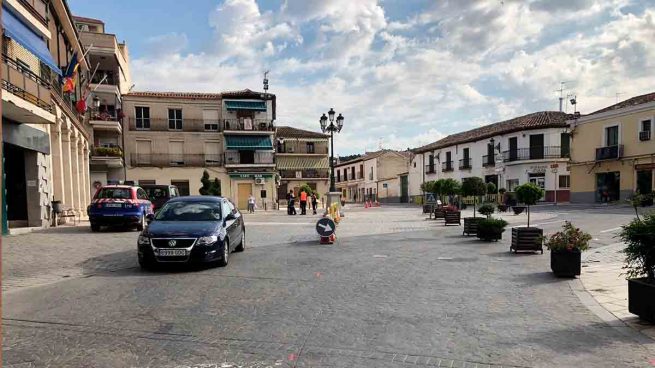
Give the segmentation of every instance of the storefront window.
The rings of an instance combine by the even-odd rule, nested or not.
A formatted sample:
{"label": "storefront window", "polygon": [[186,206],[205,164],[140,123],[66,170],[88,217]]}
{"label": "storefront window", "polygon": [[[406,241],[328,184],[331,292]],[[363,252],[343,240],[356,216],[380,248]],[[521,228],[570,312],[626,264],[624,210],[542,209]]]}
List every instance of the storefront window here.
{"label": "storefront window", "polygon": [[648,194],[652,193],[653,189],[653,170],[644,170],[642,171],[637,171],[637,189],[640,194]]}
{"label": "storefront window", "polygon": [[596,175],[597,186],[596,195],[596,200],[603,203],[613,201],[618,201],[620,198],[620,172],[609,172],[607,173],[600,173]]}

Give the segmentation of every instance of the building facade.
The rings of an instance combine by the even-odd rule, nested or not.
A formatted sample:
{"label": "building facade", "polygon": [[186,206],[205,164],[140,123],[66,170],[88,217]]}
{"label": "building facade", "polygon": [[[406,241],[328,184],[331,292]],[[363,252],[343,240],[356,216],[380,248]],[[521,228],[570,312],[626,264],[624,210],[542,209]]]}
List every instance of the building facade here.
{"label": "building facade", "polygon": [[90,193],[93,194],[98,186],[119,182],[126,179],[123,158],[122,125],[122,95],[127,93],[132,85],[129,63],[129,55],[126,43],[119,43],[114,34],[105,33],[105,24],[100,20],[82,17],[73,17],[83,46],[88,51],[87,58],[90,66],[91,74],[89,86],[91,94],[90,115],[90,124],[92,128],[92,145],[90,151]]}
{"label": "building facade", "polygon": [[452,178],[460,181],[464,178],[476,176],[495,184],[497,188],[504,188],[511,193],[518,185],[530,182],[539,186],[546,191],[542,201],[553,202],[569,202],[570,178],[568,164],[570,149],[570,135],[567,120],[570,116],[561,112],[544,111],[531,114],[496,123],[460,133],[454,134],[430,144],[413,150],[414,155],[409,169],[410,193],[413,197],[422,195],[420,187],[423,182],[445,178]]}
{"label": "building facade", "polygon": [[410,156],[409,152],[401,152],[390,150],[382,150],[374,152],[369,152],[360,157],[335,165],[335,178],[337,189],[342,193],[342,197],[348,202],[363,202],[367,200],[378,201],[384,203],[405,203],[409,201],[408,182],[408,172]]}
{"label": "building facade", "polygon": [[570,121],[572,133],[571,160],[571,201],[585,203],[618,201],[627,199],[637,191],[642,194],[652,193],[654,182],[655,158],[655,141],[652,132],[655,127],[655,93],[635,97]]}
{"label": "building facade", "polygon": [[[5,182],[3,193],[3,231],[15,227],[46,227],[52,224],[52,206],[55,201],[75,211],[78,216],[84,217],[89,199],[89,177],[88,172],[91,131],[85,109],[77,104],[83,99],[89,76],[89,68],[70,12],[65,1],[59,0],[48,1],[38,0],[29,1],[7,0],[2,3],[3,40],[2,44],[3,60],[2,79],[3,175]],[[79,56],[79,64],[69,92],[64,92],[60,77],[74,59],[73,54]]]}
{"label": "building facade", "polygon": [[127,180],[143,184],[173,184],[179,188],[182,195],[197,195],[202,185],[200,180],[205,170],[209,173],[211,179],[217,178],[221,184],[221,193],[243,209],[247,208],[247,199],[252,193],[260,208],[274,208],[277,198],[275,176],[276,178],[273,143],[275,99],[273,95],[266,95],[248,90],[220,94],[161,92],[133,92],[123,95],[123,111],[126,116],[123,120],[124,144]]}
{"label": "building facade", "polygon": [[281,126],[276,128],[276,166],[280,181],[277,192],[277,197],[281,206],[286,205],[286,195],[292,189],[297,196],[300,185],[307,184],[321,195],[325,195],[329,189],[329,135],[285,126]]}

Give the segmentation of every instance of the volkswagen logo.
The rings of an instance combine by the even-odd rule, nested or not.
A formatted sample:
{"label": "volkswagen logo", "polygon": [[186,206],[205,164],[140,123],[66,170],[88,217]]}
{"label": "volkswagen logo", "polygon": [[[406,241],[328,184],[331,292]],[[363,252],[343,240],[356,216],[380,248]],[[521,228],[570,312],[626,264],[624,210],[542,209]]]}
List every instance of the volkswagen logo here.
{"label": "volkswagen logo", "polygon": [[168,245],[170,247],[174,247],[176,244],[176,240],[169,240]]}

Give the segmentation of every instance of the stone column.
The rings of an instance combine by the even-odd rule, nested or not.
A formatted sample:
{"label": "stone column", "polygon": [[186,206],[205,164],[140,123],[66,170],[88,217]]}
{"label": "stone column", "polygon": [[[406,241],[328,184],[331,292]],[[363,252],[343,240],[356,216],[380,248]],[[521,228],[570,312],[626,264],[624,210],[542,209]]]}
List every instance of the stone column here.
{"label": "stone column", "polygon": [[66,202],[64,187],[64,168],[63,161],[61,120],[57,118],[57,122],[51,131],[51,148],[53,188],[53,195],[54,200],[64,203]]}
{"label": "stone column", "polygon": [[82,206],[81,202],[82,198],[81,193],[82,187],[82,177],[81,179],[82,171],[82,147],[83,143],[82,142],[83,138],[79,132],[77,138],[75,142],[74,153],[75,151],[73,174],[75,209],[80,216],[82,213]]}
{"label": "stone column", "polygon": [[73,175],[72,170],[73,166],[72,143],[72,131],[67,129],[68,130],[62,130],[61,141],[62,139],[62,161],[63,191],[63,202],[65,206],[74,208],[73,183]]}
{"label": "stone column", "polygon": [[89,156],[90,152],[89,145],[88,141],[85,141],[83,152],[83,164],[84,182],[82,195],[83,201],[84,210],[90,202],[91,196],[90,191],[91,193],[90,184],[90,165]]}

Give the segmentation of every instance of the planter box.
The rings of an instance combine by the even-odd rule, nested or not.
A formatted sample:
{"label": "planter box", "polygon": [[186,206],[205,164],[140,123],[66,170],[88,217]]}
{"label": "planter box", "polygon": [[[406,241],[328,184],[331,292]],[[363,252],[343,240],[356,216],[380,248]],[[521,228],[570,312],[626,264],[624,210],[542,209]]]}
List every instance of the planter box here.
{"label": "planter box", "polygon": [[521,206],[513,206],[512,208],[515,215],[518,215],[524,212],[526,208],[527,207]]}
{"label": "planter box", "polygon": [[498,211],[501,212],[506,212],[508,209],[509,208],[505,205],[498,205],[497,208],[498,206]]}
{"label": "planter box", "polygon": [[446,211],[444,217],[445,221],[445,225],[453,224],[460,225],[461,225],[461,212],[457,211]]}
{"label": "planter box", "polygon": [[651,284],[646,282],[645,278],[640,278],[636,279],[628,279],[628,300],[629,304],[628,308],[630,313],[637,315],[642,319],[650,322],[655,323],[655,284]]}
{"label": "planter box", "polygon": [[466,217],[468,218],[464,218],[464,224],[463,235],[477,235],[478,227],[478,223],[484,218],[480,217]]}
{"label": "planter box", "polygon": [[445,210],[443,207],[437,206],[436,208],[435,206],[434,213],[435,219],[442,218],[446,217],[445,216]]}
{"label": "planter box", "polygon": [[519,251],[540,251],[543,255],[543,248],[541,238],[543,235],[543,229],[534,227],[518,228],[514,227],[516,228],[512,228],[512,238],[510,252],[512,249],[515,253]]}
{"label": "planter box", "polygon": [[434,204],[424,204],[423,207],[423,213],[426,214],[426,213],[428,214],[432,213],[435,206]]}
{"label": "planter box", "polygon": [[502,239],[502,234],[505,230],[504,229],[500,229],[495,231],[491,231],[485,230],[486,231],[481,231],[481,229],[478,229],[477,236],[480,239],[486,241],[497,241]]}
{"label": "planter box", "polygon": [[551,269],[556,276],[561,277],[574,277],[581,274],[581,252],[577,250],[575,251],[551,251]]}

